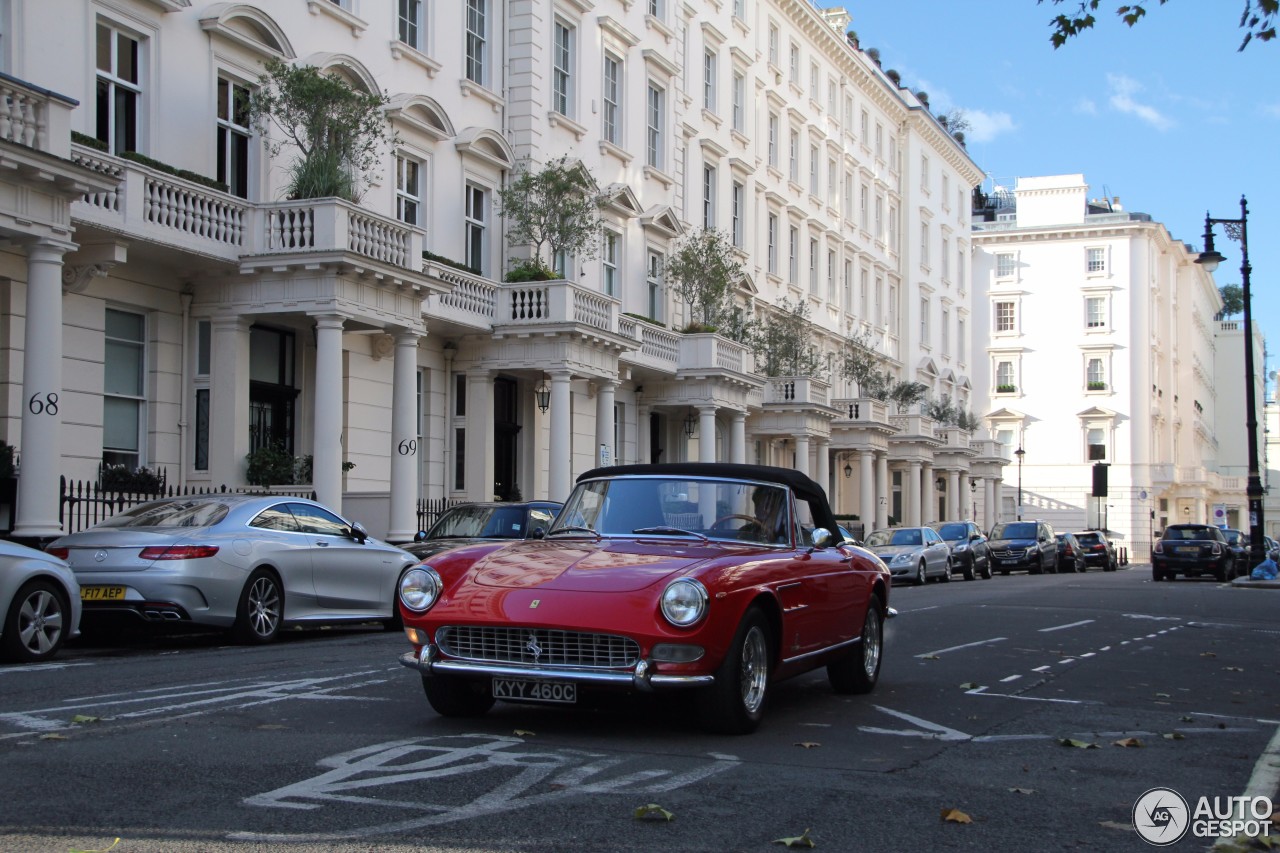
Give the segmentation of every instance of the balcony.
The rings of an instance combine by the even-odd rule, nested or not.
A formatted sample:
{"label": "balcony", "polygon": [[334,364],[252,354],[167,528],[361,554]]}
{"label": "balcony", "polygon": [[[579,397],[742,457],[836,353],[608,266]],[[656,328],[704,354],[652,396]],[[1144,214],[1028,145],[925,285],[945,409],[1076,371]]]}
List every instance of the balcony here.
{"label": "balcony", "polygon": [[619,320],[620,330],[623,335],[638,341],[638,349],[626,354],[625,359],[634,364],[650,368],[669,375],[674,375],[679,365],[681,335],[630,316],[621,316]]}
{"label": "balcony", "polygon": [[713,333],[681,334],[678,368],[681,373],[696,376],[729,374],[744,375],[754,371],[754,360],[745,345]]}
{"label": "balcony", "polygon": [[935,434],[942,442],[943,450],[970,450],[972,437],[969,432],[956,426],[950,425],[936,425]]}
{"label": "balcony", "polygon": [[933,419],[921,413],[918,404],[912,406],[908,412],[892,414],[888,417],[889,424],[897,430],[897,438],[905,440],[927,440],[933,442],[939,439],[938,426]]}
{"label": "balcony", "polygon": [[434,261],[423,261],[422,272],[428,279],[437,282],[448,290],[430,294],[424,307],[424,313],[432,320],[462,327],[469,330],[491,330],[496,313],[499,285],[492,280]]}
{"label": "balcony", "polygon": [[763,390],[763,403],[768,404],[778,404],[790,406],[827,406],[829,398],[829,386],[825,382],[805,376],[795,376],[793,377],[777,377],[766,380]]}
{"label": "balcony", "polygon": [[0,72],[0,141],[12,143],[64,159],[68,158],[70,151],[70,119],[72,110],[76,107],[75,101]]}
{"label": "balcony", "polygon": [[619,334],[619,304],[617,300],[564,279],[537,282],[504,283],[497,286],[494,322],[495,327],[511,327],[524,328],[552,326],[570,326],[583,327],[615,335]]}

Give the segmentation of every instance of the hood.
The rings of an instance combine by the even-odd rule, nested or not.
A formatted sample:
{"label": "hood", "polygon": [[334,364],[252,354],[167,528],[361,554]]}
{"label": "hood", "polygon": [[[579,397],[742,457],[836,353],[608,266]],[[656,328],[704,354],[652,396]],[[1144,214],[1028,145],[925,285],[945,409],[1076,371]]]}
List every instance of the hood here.
{"label": "hood", "polygon": [[504,543],[519,541],[506,539],[497,540],[474,537],[461,537],[457,538],[445,538],[422,541],[399,546],[404,550],[421,559],[427,558],[448,550],[487,542]]}
{"label": "hood", "polygon": [[470,579],[478,586],[511,589],[537,588],[546,590],[592,592],[630,592],[642,589],[689,570],[724,552],[723,547],[692,544],[674,548],[669,541],[658,547],[651,543],[630,540],[593,542],[589,541],[561,541],[528,541],[492,551],[479,558],[470,568]]}
{"label": "hood", "polygon": [[908,554],[921,551],[925,547],[922,545],[887,545],[874,547],[870,549],[884,560],[888,561],[902,554]]}
{"label": "hood", "polygon": [[988,540],[988,545],[992,547],[1032,547],[1038,545],[1038,539],[1023,537],[1005,539],[1001,538]]}

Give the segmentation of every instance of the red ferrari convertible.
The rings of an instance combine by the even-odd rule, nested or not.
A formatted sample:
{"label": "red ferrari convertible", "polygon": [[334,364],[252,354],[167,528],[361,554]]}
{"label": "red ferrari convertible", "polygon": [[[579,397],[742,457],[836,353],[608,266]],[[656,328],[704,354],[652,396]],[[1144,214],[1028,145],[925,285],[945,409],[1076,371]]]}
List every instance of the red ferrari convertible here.
{"label": "red ferrari convertible", "polygon": [[399,661],[420,673],[429,704],[441,715],[459,717],[483,715],[497,701],[573,704],[587,691],[695,691],[701,723],[713,731],[748,734],[760,724],[772,682],[824,667],[836,693],[870,693],[880,676],[890,574],[878,557],[833,535],[838,528],[822,489],[806,475],[782,468],[720,463],[673,463],[602,468],[585,473],[544,538],[510,543],[484,543],[432,556],[404,576],[398,592],[405,630],[412,647]]}

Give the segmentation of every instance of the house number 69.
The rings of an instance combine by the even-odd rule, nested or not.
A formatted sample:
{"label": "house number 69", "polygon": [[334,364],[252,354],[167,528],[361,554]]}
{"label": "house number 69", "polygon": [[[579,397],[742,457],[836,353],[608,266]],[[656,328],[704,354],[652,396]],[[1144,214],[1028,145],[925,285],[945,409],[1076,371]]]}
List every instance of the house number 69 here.
{"label": "house number 69", "polygon": [[407,456],[416,454],[417,444],[416,440],[408,439],[400,442],[398,449],[398,454]]}
{"label": "house number 69", "polygon": [[58,404],[59,396],[56,392],[50,392],[43,395],[39,393],[33,394],[28,402],[28,408],[30,412],[36,415],[45,414],[56,416],[59,410]]}

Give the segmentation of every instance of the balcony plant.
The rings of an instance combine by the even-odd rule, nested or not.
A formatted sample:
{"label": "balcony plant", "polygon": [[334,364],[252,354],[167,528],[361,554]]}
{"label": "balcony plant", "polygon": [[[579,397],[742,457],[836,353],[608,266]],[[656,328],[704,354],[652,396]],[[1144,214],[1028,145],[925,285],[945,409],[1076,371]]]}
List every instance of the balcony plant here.
{"label": "balcony plant", "polygon": [[691,333],[723,331],[736,333],[744,328],[741,323],[735,323],[734,293],[737,285],[746,276],[729,234],[715,229],[703,229],[691,233],[681,240],[667,259],[664,274],[672,289],[688,306],[689,323],[683,331]]}
{"label": "balcony plant", "polygon": [[1016,386],[1012,384],[998,384],[996,387],[996,393],[1016,393]]}
{"label": "balcony plant", "polygon": [[[269,153],[274,159],[287,147],[296,148],[297,155],[290,167],[286,196],[291,199],[337,197],[356,203],[382,162],[382,148],[397,141],[383,110],[390,100],[385,93],[361,91],[339,75],[324,72],[313,66],[287,64],[274,58],[268,61],[250,102],[250,119],[266,139]],[[278,128],[282,137],[269,134],[272,125]]]}
{"label": "balcony plant", "polygon": [[99,468],[98,485],[101,491],[106,492],[138,494],[161,494],[165,487],[165,478],[163,474],[159,474],[146,467],[132,468],[123,464],[101,464]]}
{"label": "balcony plant", "polygon": [[1087,390],[1092,391],[1102,391],[1106,390],[1106,383],[1102,381],[1089,381],[1087,384]]}
{"label": "balcony plant", "polygon": [[745,342],[755,350],[757,367],[767,376],[815,376],[830,369],[829,360],[815,342],[813,323],[808,319],[809,307],[807,300],[800,299],[793,303],[784,296],[779,302],[777,308],[758,320],[751,322],[745,330]]}
{"label": "balcony plant", "polygon": [[[508,245],[528,248],[530,258],[516,263],[506,280],[540,280],[530,276],[531,272],[550,271],[557,257],[593,258],[598,254],[602,236],[602,227],[595,181],[585,166],[562,157],[536,169],[530,160],[522,161],[506,187],[498,190],[500,212],[506,221]],[[512,279],[511,274],[525,277]]]}

